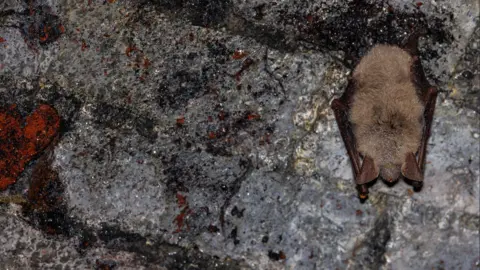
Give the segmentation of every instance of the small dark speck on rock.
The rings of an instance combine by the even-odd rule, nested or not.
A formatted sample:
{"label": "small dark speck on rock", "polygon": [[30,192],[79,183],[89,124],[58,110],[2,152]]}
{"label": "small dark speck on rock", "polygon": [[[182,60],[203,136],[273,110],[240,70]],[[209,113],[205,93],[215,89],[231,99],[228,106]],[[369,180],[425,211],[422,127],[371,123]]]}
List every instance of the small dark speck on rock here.
{"label": "small dark speck on rock", "polygon": [[214,233],[215,233],[219,232],[219,228],[217,226],[211,225],[208,227],[209,232]]}
{"label": "small dark speck on rock", "polygon": [[265,16],[264,11],[266,5],[267,4],[263,3],[259,5],[255,7],[254,6],[255,14],[254,18],[257,20],[262,20],[264,16]]}
{"label": "small dark speck on rock", "polygon": [[278,261],[279,260],[284,260],[286,257],[283,251],[279,251],[278,253],[276,252],[271,251],[273,250],[269,250],[268,253],[268,257],[272,260]]}
{"label": "small dark speck on rock", "polygon": [[267,243],[269,239],[270,238],[266,235],[262,237],[262,243]]}
{"label": "small dark speck on rock", "polygon": [[150,118],[142,116],[143,117],[138,117],[135,121],[136,127],[136,131],[142,136],[146,138],[150,139],[155,140],[158,136],[154,129],[155,124],[153,120]]}
{"label": "small dark speck on rock", "polygon": [[237,237],[237,227],[235,227],[231,232],[229,238],[230,238],[234,239],[234,244],[236,245],[240,243],[239,239]]}
{"label": "small dark speck on rock", "polygon": [[115,261],[109,260],[101,260],[97,259],[96,261],[96,265],[95,269],[102,270],[111,270],[116,268],[117,263]]}
{"label": "small dark speck on rock", "polygon": [[245,208],[241,210],[238,209],[237,206],[233,206],[235,207],[231,210],[231,215],[234,216],[238,217],[239,218],[243,217],[243,214],[245,210]]}
{"label": "small dark speck on rock", "polygon": [[462,76],[467,79],[470,80],[474,77],[473,73],[471,71],[467,70],[466,70],[462,72]]}

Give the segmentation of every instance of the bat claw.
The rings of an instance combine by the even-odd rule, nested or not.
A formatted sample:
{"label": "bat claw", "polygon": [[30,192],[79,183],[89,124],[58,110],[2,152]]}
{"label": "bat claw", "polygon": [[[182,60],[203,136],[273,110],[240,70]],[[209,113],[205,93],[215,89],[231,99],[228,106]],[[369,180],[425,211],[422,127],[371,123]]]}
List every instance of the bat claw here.
{"label": "bat claw", "polygon": [[359,198],[362,200],[364,200],[368,198],[368,194],[359,194]]}
{"label": "bat claw", "polygon": [[415,191],[417,192],[421,190],[423,186],[423,182],[417,181],[412,181],[411,184],[413,186],[414,190]]}
{"label": "bat claw", "polygon": [[368,198],[368,186],[367,188],[366,184],[361,184],[363,185],[357,185],[357,188],[359,196],[360,199],[364,200]]}
{"label": "bat claw", "polygon": [[422,187],[423,186],[423,182],[417,181],[412,181],[412,186],[415,187]]}

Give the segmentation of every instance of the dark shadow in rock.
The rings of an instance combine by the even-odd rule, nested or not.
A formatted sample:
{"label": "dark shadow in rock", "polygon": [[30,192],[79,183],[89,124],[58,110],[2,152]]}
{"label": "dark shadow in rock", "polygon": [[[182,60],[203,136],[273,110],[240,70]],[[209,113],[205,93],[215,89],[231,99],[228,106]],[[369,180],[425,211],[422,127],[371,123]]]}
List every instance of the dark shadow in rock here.
{"label": "dark shadow in rock", "polygon": [[147,238],[135,233],[123,232],[119,227],[103,224],[102,229],[98,231],[98,239],[105,243],[106,247],[112,250],[133,252],[144,257],[149,264],[166,267],[168,269],[189,269],[189,265],[197,265],[196,269],[240,269],[241,262],[233,260],[227,261],[222,261],[219,259],[201,252],[197,247],[189,248],[183,248],[173,245],[154,240],[150,241],[151,237]]}
{"label": "dark shadow in rock", "polygon": [[[186,193],[190,192],[194,193],[198,196],[204,197],[214,205],[220,207],[220,215],[219,219],[222,231],[224,234],[225,212],[233,196],[239,192],[242,184],[248,177],[254,169],[251,160],[244,157],[235,157],[231,159],[238,162],[238,164],[232,162],[219,164],[219,159],[206,155],[185,152],[179,156],[175,155],[163,158],[162,161],[166,168],[163,172],[167,179],[166,183],[166,192],[170,198],[175,198],[178,192]],[[236,173],[232,176],[231,173],[218,175],[212,179],[209,172],[215,172],[219,170],[219,166],[231,166],[231,171]],[[205,225],[201,227],[190,228],[190,233],[195,233],[194,230],[200,230],[207,231],[208,229]]]}
{"label": "dark shadow in rock", "polygon": [[[453,35],[446,30],[447,20],[436,17],[428,17],[420,10],[410,13],[404,13],[394,9],[382,1],[368,3],[364,0],[356,0],[349,3],[347,9],[343,5],[335,5],[328,8],[327,12],[331,16],[324,16],[324,14],[303,14],[299,13],[293,14],[286,14],[282,17],[283,23],[292,24],[299,30],[298,38],[302,41],[316,45],[319,49],[325,49],[345,52],[346,66],[353,67],[360,58],[375,44],[384,43],[400,45],[414,30],[426,30],[427,36],[433,43],[448,44],[453,41]],[[437,51],[424,51],[421,55],[429,59],[438,58]]]}
{"label": "dark shadow in rock", "polygon": [[[187,269],[191,265],[196,265],[201,269],[242,269],[243,262],[233,260],[223,261],[218,258],[203,253],[197,248],[184,248],[163,242],[160,235],[153,235],[148,238],[137,233],[122,231],[119,226],[103,224],[99,230],[87,227],[83,222],[71,217],[68,213],[66,205],[63,200],[64,186],[58,177],[57,173],[51,169],[51,161],[45,154],[37,163],[32,174],[32,182],[26,196],[28,201],[22,207],[23,218],[28,224],[50,236],[71,238],[75,236],[78,240],[77,252],[84,254],[88,249],[101,246],[114,251],[125,251],[130,252],[143,259],[135,263],[146,267],[161,266],[170,269]],[[97,261],[96,265],[102,264],[115,265],[116,261]]]}
{"label": "dark shadow in rock", "polygon": [[353,268],[366,269],[380,269],[386,263],[385,254],[387,249],[387,245],[391,238],[392,230],[394,225],[392,216],[386,212],[382,212],[377,218],[373,227],[370,231],[366,233],[365,239],[358,245],[354,249],[352,252],[352,260],[356,266]]}
{"label": "dark shadow in rock", "polygon": [[250,159],[241,159],[240,162],[240,167],[244,169],[244,172],[240,177],[236,178],[234,182],[228,187],[225,201],[224,202],[220,209],[220,215],[219,219],[223,234],[225,231],[225,213],[226,209],[230,204],[231,200],[235,194],[237,194],[239,191],[243,182],[248,178],[253,171],[254,169],[252,162]]}
{"label": "dark shadow in rock", "polygon": [[117,262],[113,260],[111,260],[97,259],[95,262],[95,270],[112,270],[116,268],[117,264]]}
{"label": "dark shadow in rock", "polygon": [[79,224],[67,214],[67,207],[64,200],[64,186],[58,177],[58,173],[51,168],[52,161],[50,157],[51,153],[45,153],[36,163],[32,173],[30,185],[26,195],[27,202],[22,206],[22,212],[26,221],[34,227],[49,235],[63,235],[70,237],[76,234],[79,228]]}
{"label": "dark shadow in rock", "polygon": [[155,128],[155,122],[153,119],[146,116],[140,116],[135,119],[135,128],[138,133],[142,136],[152,141],[156,140],[158,136],[158,135],[155,131],[154,126]]}
{"label": "dark shadow in rock", "polygon": [[203,95],[207,79],[202,77],[202,73],[185,70],[178,70],[162,82],[157,90],[156,97],[157,104],[162,108],[169,107],[175,109],[185,108],[189,100]]}
{"label": "dark shadow in rock", "polygon": [[207,44],[208,53],[208,57],[214,59],[215,59],[216,63],[220,64],[224,64],[229,60],[231,53],[223,42],[216,40],[213,41]]}
{"label": "dark shadow in rock", "polygon": [[167,0],[152,0],[148,2],[161,10],[167,10],[171,12],[184,15],[193,24],[191,25],[206,27],[218,26],[223,24],[232,7],[232,4],[230,0],[179,0],[175,1]]}
{"label": "dark shadow in rock", "polygon": [[232,4],[230,0],[194,0],[192,1],[186,1],[186,9],[192,25],[206,27],[215,25],[219,25],[223,24],[231,8]]}
{"label": "dark shadow in rock", "polygon": [[277,50],[281,52],[294,52],[298,48],[298,44],[295,40],[294,35],[287,32],[284,32],[272,26],[264,24],[259,24],[252,20],[247,19],[233,13],[229,18],[227,25],[227,29],[231,34],[245,36],[243,37],[251,38],[262,44],[266,45],[270,48]]}
{"label": "dark shadow in rock", "polygon": [[93,109],[94,122],[105,126],[114,129],[120,128],[128,120],[133,117],[130,110],[105,103],[100,103],[96,105],[94,111]]}
{"label": "dark shadow in rock", "polygon": [[133,124],[137,133],[143,137],[147,138],[151,143],[157,139],[158,135],[155,130],[156,121],[150,117],[145,114],[140,115],[136,115],[134,111],[130,110],[130,109],[112,105],[105,102],[101,102],[93,109],[94,121],[95,123],[112,129],[119,129],[128,122]]}
{"label": "dark shadow in rock", "polygon": [[276,261],[282,260],[286,259],[286,256],[284,252],[283,251],[275,252],[271,250],[268,251],[268,256],[271,260]]}
{"label": "dark shadow in rock", "polygon": [[41,89],[36,90],[41,92],[41,98],[45,100],[46,103],[51,104],[56,108],[60,115],[62,119],[60,127],[60,136],[61,136],[72,129],[76,120],[77,120],[80,109],[82,107],[83,101],[79,98],[70,93],[56,84],[52,84],[52,86],[47,88]]}
{"label": "dark shadow in rock", "polygon": [[240,243],[240,240],[238,238],[238,228],[236,227],[234,227],[230,233],[229,238],[233,239],[234,246],[235,245],[236,245]]}

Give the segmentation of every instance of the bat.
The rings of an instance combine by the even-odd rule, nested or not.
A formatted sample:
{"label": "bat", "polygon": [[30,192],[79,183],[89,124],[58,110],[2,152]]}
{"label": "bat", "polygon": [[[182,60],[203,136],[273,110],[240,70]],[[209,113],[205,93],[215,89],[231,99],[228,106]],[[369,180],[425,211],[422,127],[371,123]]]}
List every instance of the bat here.
{"label": "bat", "polygon": [[368,198],[368,188],[375,179],[380,178],[387,182],[392,183],[402,177],[418,191],[423,185],[426,153],[436,102],[437,88],[428,83],[418,55],[418,42],[419,34],[412,34],[403,46],[389,45],[380,44],[375,46],[364,56],[360,60],[349,79],[346,90],[341,97],[333,100],[331,104],[340,133],[351,162],[357,189],[360,199],[364,200]]}

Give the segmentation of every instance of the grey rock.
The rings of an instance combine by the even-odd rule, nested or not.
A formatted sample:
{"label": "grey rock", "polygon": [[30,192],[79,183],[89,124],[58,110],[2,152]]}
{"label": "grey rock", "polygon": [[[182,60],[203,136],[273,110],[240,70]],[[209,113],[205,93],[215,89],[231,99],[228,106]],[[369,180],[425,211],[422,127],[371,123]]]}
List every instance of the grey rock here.
{"label": "grey rock", "polygon": [[[30,15],[27,1],[6,0],[0,6],[0,63],[0,106],[17,103],[21,114],[26,115],[40,102],[52,104],[63,118],[61,137],[50,152],[45,152],[64,187],[62,194],[64,204],[53,212],[29,211],[13,203],[3,204],[0,209],[0,262],[8,269],[86,269],[103,264],[122,269],[471,269],[480,265],[479,219],[480,179],[478,108],[479,71],[478,56],[478,16],[480,8],[476,1],[435,1],[421,4],[394,0],[382,2],[374,1],[110,1],[32,1],[31,8],[39,12]],[[345,89],[348,75],[357,59],[376,43],[400,44],[413,29],[427,30],[420,44],[421,57],[429,80],[440,88],[429,147],[424,189],[416,194],[403,182],[390,187],[379,181],[372,187],[370,199],[363,204],[358,200],[347,155],[340,137],[329,103]],[[28,189],[38,162],[31,162],[13,187],[2,193],[4,199]],[[25,26],[39,25],[43,22],[56,29],[62,24],[66,31],[41,43],[36,31],[25,31]]]}

